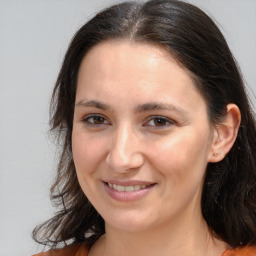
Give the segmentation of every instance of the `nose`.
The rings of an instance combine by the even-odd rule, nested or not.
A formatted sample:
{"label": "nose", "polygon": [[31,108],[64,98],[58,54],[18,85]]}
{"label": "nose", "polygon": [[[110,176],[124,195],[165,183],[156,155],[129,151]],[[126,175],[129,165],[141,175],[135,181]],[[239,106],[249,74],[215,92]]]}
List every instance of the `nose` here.
{"label": "nose", "polygon": [[121,127],[114,132],[112,139],[111,146],[106,158],[106,162],[111,168],[113,170],[120,173],[125,173],[131,170],[137,169],[141,167],[144,163],[144,157],[142,151],[141,153],[140,141],[138,137],[134,131],[129,127]]}

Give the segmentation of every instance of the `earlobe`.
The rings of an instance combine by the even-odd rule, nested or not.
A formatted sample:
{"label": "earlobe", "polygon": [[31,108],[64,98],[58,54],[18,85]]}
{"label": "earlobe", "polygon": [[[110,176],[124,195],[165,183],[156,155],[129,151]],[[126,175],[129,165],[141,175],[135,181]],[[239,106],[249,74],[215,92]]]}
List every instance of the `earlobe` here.
{"label": "earlobe", "polygon": [[208,160],[208,162],[218,162],[222,160],[230,150],[232,147],[236,139],[240,124],[241,120],[241,114],[239,108],[234,104],[228,104],[227,107],[227,112],[226,117],[223,121],[223,122],[215,126],[214,131],[213,139],[211,149],[209,153]]}

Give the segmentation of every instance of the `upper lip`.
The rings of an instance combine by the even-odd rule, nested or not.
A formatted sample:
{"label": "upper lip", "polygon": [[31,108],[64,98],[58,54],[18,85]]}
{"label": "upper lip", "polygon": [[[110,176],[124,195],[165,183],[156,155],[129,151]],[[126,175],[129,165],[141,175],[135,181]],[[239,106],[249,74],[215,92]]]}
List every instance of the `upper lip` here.
{"label": "upper lip", "polygon": [[125,180],[127,181],[121,180],[106,180],[102,182],[114,184],[122,186],[128,186],[143,185],[151,185],[156,183],[147,181],[133,180]]}

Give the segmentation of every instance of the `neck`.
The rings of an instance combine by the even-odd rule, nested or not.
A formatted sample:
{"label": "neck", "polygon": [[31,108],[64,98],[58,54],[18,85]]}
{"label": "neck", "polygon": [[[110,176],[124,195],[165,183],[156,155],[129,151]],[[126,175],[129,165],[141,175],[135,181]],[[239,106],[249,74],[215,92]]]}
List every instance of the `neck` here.
{"label": "neck", "polygon": [[154,256],[158,255],[165,256],[210,256],[220,256],[227,247],[226,243],[220,241],[213,237],[200,213],[195,220],[195,216],[188,218],[184,222],[184,216],[178,220],[176,219],[175,223],[170,223],[170,225],[158,225],[152,229],[148,229],[138,232],[126,232],[106,225],[106,234],[96,243],[98,248],[97,253],[93,253],[89,255],[102,256],[100,255],[109,256],[142,256],[140,255]]}

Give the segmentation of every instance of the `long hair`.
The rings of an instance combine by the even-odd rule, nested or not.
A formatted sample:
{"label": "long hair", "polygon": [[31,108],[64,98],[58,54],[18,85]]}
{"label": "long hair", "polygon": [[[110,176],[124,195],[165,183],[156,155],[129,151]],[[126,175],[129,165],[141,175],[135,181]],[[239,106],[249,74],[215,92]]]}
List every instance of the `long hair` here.
{"label": "long hair", "polygon": [[233,147],[223,160],[217,163],[210,163],[207,168],[202,198],[202,213],[209,227],[215,235],[233,247],[250,244],[256,245],[256,166],[255,162],[256,142],[256,132],[255,117],[249,103],[240,72],[235,60],[223,36],[213,21],[200,9],[190,4],[175,0],[152,0],[144,3],[128,2],[115,5],[99,13],[77,31],[70,44],[66,54],[52,95],[50,124],[51,130],[61,144],[61,151],[56,178],[51,188],[51,198],[53,202],[59,209],[55,216],[35,229],[32,235],[37,242],[55,247],[62,243],[70,242],[75,243],[82,241],[92,244],[105,232],[104,221],[85,196],[79,185],[72,157],[71,139],[75,97],[78,72],[82,59],[91,48],[100,43],[107,40],[128,40],[134,42],[149,43],[165,47],[170,53],[189,73],[199,91],[204,98],[207,105],[209,119],[213,124],[217,124],[225,117],[227,104],[232,103],[236,104],[240,109],[242,118],[237,138]]}

